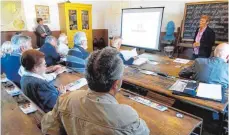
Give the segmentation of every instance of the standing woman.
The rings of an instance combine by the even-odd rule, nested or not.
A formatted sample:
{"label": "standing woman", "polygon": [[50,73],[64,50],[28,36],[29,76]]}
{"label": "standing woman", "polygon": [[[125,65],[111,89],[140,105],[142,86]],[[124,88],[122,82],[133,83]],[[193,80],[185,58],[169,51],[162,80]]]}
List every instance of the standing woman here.
{"label": "standing woman", "polygon": [[195,33],[193,47],[193,59],[200,58],[206,58],[210,57],[212,49],[212,47],[215,43],[215,33],[208,25],[210,21],[210,20],[209,16],[205,15],[202,15],[200,19],[199,29],[198,27]]}

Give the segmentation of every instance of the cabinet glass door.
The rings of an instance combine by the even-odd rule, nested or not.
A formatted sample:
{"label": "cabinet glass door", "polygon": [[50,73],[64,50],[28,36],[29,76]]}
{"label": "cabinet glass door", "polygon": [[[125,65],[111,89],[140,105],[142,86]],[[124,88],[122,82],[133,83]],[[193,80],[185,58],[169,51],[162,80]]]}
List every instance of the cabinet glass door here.
{"label": "cabinet glass door", "polygon": [[89,28],[89,12],[86,10],[81,10],[81,15],[82,23],[82,27],[83,31],[84,29],[88,30]]}
{"label": "cabinet glass door", "polygon": [[70,30],[78,30],[78,26],[77,17],[77,10],[69,10],[69,26]]}

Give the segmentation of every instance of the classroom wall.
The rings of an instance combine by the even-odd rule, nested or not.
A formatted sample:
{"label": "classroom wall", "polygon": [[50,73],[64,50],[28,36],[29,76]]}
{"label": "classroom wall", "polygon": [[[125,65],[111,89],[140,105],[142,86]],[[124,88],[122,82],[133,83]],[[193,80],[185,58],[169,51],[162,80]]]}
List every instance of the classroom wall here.
{"label": "classroom wall", "polygon": [[[47,24],[50,28],[51,30],[55,31],[59,31],[60,29],[59,18],[58,3],[64,2],[67,0],[22,0],[22,2],[24,9],[26,19],[27,29],[29,31],[34,31],[35,28],[37,24],[36,25],[36,20],[35,5],[45,5],[49,6],[50,16],[50,22],[51,23]],[[104,29],[104,17],[105,9],[107,2],[109,5],[109,2],[107,1],[103,2],[105,1],[96,2],[98,1],[87,1],[71,0],[71,2],[79,3],[92,4],[92,28],[95,29]]]}
{"label": "classroom wall", "polygon": [[[166,31],[166,26],[169,21],[174,21],[176,28],[179,27],[180,27],[182,19],[183,19],[185,4],[186,3],[190,2],[207,1],[212,1],[210,0],[161,0],[135,0],[130,0],[128,1],[112,1],[112,3],[110,6],[107,10],[105,17],[105,26],[109,31],[109,36],[112,35],[120,35],[121,23],[121,9],[124,8],[139,8],[140,6],[143,7],[165,7],[164,12],[163,18],[161,31],[164,32]],[[177,29],[174,30],[177,31]]]}

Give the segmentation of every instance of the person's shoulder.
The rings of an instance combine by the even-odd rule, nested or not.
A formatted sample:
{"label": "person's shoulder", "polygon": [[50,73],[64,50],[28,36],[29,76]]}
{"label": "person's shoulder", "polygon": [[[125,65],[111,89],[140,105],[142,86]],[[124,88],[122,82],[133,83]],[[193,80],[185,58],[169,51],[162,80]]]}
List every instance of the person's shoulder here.
{"label": "person's shoulder", "polygon": [[208,32],[215,33],[213,29],[208,26],[207,27],[206,29]]}
{"label": "person's shoulder", "polygon": [[26,80],[30,82],[40,83],[44,83],[46,81],[39,78],[31,76],[24,75],[20,78],[25,81]]}
{"label": "person's shoulder", "polygon": [[68,92],[67,93],[60,95],[58,101],[60,109],[61,108],[65,106],[65,107],[67,106],[71,106],[73,105],[81,99],[81,98],[86,96],[87,92],[87,90],[76,90],[78,91]]}
{"label": "person's shoulder", "polygon": [[119,109],[123,111],[124,112],[125,112],[123,115],[124,118],[131,118],[129,119],[133,118],[135,119],[139,118],[139,116],[136,110],[130,106],[125,104],[119,104],[119,107],[116,109]]}
{"label": "person's shoulder", "polygon": [[210,59],[208,58],[196,58],[195,61],[195,65],[203,65],[209,62]]}

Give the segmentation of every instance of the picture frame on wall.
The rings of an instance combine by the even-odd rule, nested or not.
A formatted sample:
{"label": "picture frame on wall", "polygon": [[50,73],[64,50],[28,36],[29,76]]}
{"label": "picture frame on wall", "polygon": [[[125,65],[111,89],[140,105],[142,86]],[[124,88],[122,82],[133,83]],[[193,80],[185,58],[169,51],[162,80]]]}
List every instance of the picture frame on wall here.
{"label": "picture frame on wall", "polygon": [[42,18],[44,23],[47,23],[45,24],[50,23],[50,19],[49,6],[41,5],[35,5],[36,14],[36,18]]}

